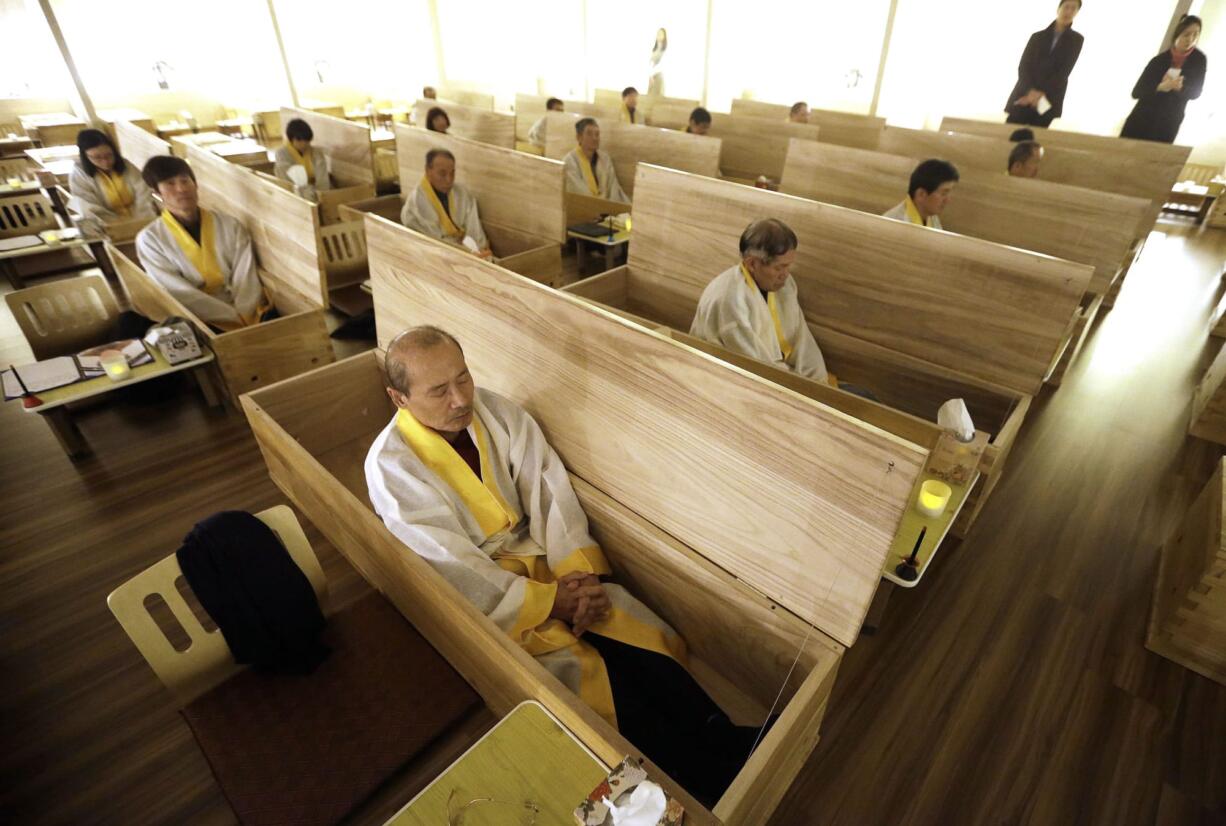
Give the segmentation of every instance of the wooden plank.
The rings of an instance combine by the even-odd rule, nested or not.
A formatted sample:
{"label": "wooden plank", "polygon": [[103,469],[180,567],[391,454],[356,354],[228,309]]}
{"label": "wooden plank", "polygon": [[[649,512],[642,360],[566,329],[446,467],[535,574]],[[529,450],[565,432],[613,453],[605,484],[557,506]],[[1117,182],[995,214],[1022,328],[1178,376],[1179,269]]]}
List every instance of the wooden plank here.
{"label": "wooden plank", "polygon": [[[1035,133],[1036,139],[1045,146],[1062,147],[1099,153],[1113,153],[1124,154],[1165,163],[1176,162],[1182,166],[1187,163],[1192,147],[1157,142],[1091,134],[1052,128],[1028,127]],[[1007,139],[1019,125],[951,117],[943,117],[940,127],[941,132],[955,132]]]}
{"label": "wooden plank", "polygon": [[[369,215],[367,233],[380,342],[417,323],[435,323],[458,332],[479,384],[510,396],[532,412],[573,472],[689,546],[702,549],[711,560],[847,645],[855,639],[879,578],[882,562],[926,451],[755,377],[742,373],[573,298],[519,278],[494,265]],[[780,433],[806,433],[804,440],[778,439]]]}
{"label": "wooden plank", "polygon": [[414,108],[416,122],[425,132],[426,115],[430,108],[437,106],[445,110],[451,123],[448,134],[509,149],[515,149],[515,117],[511,115],[463,105],[422,99],[417,101]]}
{"label": "wooden plank", "polygon": [[1021,393],[1036,393],[1064,337],[1068,323],[1092,275],[1093,269],[976,239],[939,232],[848,209],[649,166],[639,166],[640,202],[634,213],[635,242],[630,247],[631,268],[671,274],[681,288],[699,294],[706,284],[736,260],[736,242],[750,217],[771,215],[787,222],[802,239],[793,271],[809,323],[818,331],[840,332]]}
{"label": "wooden plank", "polygon": [[218,364],[232,398],[260,387],[278,382],[332,362],[335,358],[322,310],[318,309],[288,314],[272,320],[216,336],[211,343],[218,360]]}
{"label": "wooden plank", "polygon": [[[1104,294],[1129,255],[1135,231],[1150,206],[1147,200],[1032,179],[1017,178],[976,169],[963,169],[960,182],[942,220],[946,230],[1094,266],[1095,271],[1088,288],[1090,293]],[[906,192],[912,171],[922,158],[886,154],[794,139],[791,144],[780,191],[880,215],[896,205]]]}
{"label": "wooden plank", "polygon": [[[720,177],[721,142],[718,138],[688,134],[674,130],[622,123],[611,119],[597,119],[601,134],[601,148],[611,156],[617,176],[627,194],[633,196],[635,172],[639,163],[654,164],[710,177]],[[560,159],[576,147],[574,127],[576,116],[570,113],[549,113],[546,130],[546,157]]]}
{"label": "wooden plank", "polygon": [[438,90],[442,103],[453,103],[490,111],[495,109],[495,95],[462,88],[454,84],[441,84]]}
{"label": "wooden plank", "polygon": [[[639,124],[651,124],[651,114],[658,109],[667,109],[684,112],[687,119],[690,112],[702,104],[699,100],[647,94],[645,89],[640,89],[636,118]],[[614,113],[614,117],[620,117],[622,103],[620,90],[598,89],[594,90],[593,98],[595,106]]]}
{"label": "wooden plank", "polygon": [[[819,126],[821,133],[821,141],[838,145],[866,149],[876,149],[883,129],[886,124],[885,118],[837,111],[811,108],[807,124]],[[747,116],[779,121],[788,121],[791,105],[769,103],[736,97],[731,104],[730,111],[733,116]]]}
{"label": "wooden plank", "polygon": [[456,136],[442,134],[398,124],[395,128],[401,192],[406,196],[414,190],[424,175],[426,153],[432,148],[445,148],[456,156],[456,180],[477,196],[482,224],[498,224],[555,244],[565,244],[565,172],[560,162]]}
{"label": "wooden plank", "polygon": [[[527,141],[529,132],[534,124],[547,113],[546,104],[550,97],[545,96],[521,94],[516,93],[515,101],[516,137],[518,141]],[[585,101],[563,100],[564,111],[582,116],[588,116],[615,120],[618,116],[618,110],[605,108]]]}
{"label": "wooden plank", "polygon": [[141,128],[125,121],[118,121],[114,125],[116,140],[121,153],[125,159],[132,163],[139,169],[143,169],[149,158],[156,156],[172,154],[170,144]]}
{"label": "wooden plank", "polygon": [[319,217],[315,205],[235,164],[231,164],[196,146],[187,146],[188,157],[198,180],[202,207],[219,210],[240,221],[249,231],[259,264],[278,284],[265,283],[266,287],[280,289],[284,294],[300,296],[314,307],[323,308],[327,306],[324,272],[318,246]]}
{"label": "wooden plank", "polygon": [[1217,354],[1195,392],[1192,402],[1192,414],[1188,433],[1196,437],[1219,444],[1226,445],[1226,346],[1223,346]]}
{"label": "wooden plank", "polygon": [[[776,182],[781,178],[791,138],[819,140],[820,128],[814,125],[792,123],[780,120],[712,113],[712,126],[708,136],[721,138],[721,171],[724,177],[751,182],[763,175]],[[689,109],[657,105],[648,122],[654,126],[684,130],[688,124]]]}
{"label": "wooden plank", "polygon": [[344,187],[375,184],[374,164],[370,130],[364,125],[301,108],[281,107],[280,114],[282,124],[288,124],[291,119],[301,119],[309,124],[314,135],[313,146],[320,148],[328,155],[334,184],[338,187]]}

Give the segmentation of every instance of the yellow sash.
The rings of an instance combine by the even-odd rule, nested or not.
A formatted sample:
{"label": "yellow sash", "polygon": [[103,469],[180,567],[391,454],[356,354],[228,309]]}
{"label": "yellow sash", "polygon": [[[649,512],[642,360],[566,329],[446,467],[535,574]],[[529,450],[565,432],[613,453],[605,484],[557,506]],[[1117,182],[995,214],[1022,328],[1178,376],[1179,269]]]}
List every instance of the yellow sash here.
{"label": "yellow sash", "polygon": [[592,196],[596,197],[600,196],[599,188],[596,179],[590,160],[580,145],[576,150],[582,172],[587,186]]}
{"label": "yellow sash", "polygon": [[299,153],[292,143],[287,141],[285,145],[292,160],[304,167],[308,177],[308,182],[313,183],[315,179],[313,165],[312,152],[308,151],[305,155]]}
{"label": "yellow sash", "polygon": [[[419,186],[432,206],[438,218],[441,227],[445,235],[452,237],[461,242],[465,236],[465,230],[454,222],[449,213],[443,206],[427,177],[424,176]],[[454,201],[454,188],[449,199],[449,205]]]}
{"label": "yellow sash", "polygon": [[926,220],[922,218],[917,207],[911,197],[908,195],[905,201],[906,213],[909,222],[916,225],[927,226]]}
{"label": "yellow sash", "polygon": [[[775,292],[767,292],[767,302],[780,348],[785,360],[791,357],[793,348],[784,335]],[[760,293],[760,289],[751,276],[743,262],[740,268],[747,284],[753,292]]]}
{"label": "yellow sash", "polygon": [[480,455],[482,475],[479,479],[466,462],[442,436],[418,422],[407,409],[397,411],[397,428],[402,437],[418,457],[450,487],[457,493],[473,515],[482,531],[487,537],[515,526],[520,519],[503,497],[496,484],[490,460],[490,450],[485,432],[478,416],[474,413],[473,419],[474,441]]}
{"label": "yellow sash", "polygon": [[214,222],[210,213],[201,207],[200,212],[201,228],[199,244],[168,210],[163,210],[161,218],[184,255],[201,276],[204,282],[203,290],[211,295],[223,288],[225,280],[216,256]]}
{"label": "yellow sash", "polygon": [[621,106],[621,110],[620,121],[635,124],[635,117],[637,113],[637,109],[632,113],[624,102]]}
{"label": "yellow sash", "polygon": [[109,209],[124,218],[131,217],[131,208],[134,202],[134,197],[122,174],[98,170],[96,177]]}

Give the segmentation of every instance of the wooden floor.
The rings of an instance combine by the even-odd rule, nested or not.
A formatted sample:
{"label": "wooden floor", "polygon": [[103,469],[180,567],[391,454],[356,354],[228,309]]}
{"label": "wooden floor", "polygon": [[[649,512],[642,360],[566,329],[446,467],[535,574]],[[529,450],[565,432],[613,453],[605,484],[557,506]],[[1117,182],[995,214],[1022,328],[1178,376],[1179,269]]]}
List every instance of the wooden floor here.
{"label": "wooden floor", "polygon": [[[895,593],[881,631],[852,647],[840,672],[819,747],[773,822],[780,824],[1226,824],[1226,689],[1146,652],[1142,643],[1158,545],[1207,477],[1217,450],[1184,438],[1192,387],[1208,356],[1204,331],[1226,254],[1226,234],[1166,224],[1151,238],[1115,309],[1106,316],[1061,389],[1038,400],[1003,483],[963,546],[941,557],[916,591]],[[74,465],[64,457],[44,423],[12,403],[0,405],[0,669],[0,823],[231,823],[233,819],[173,704],[107,612],[104,597],[114,586],[174,549],[196,519],[223,508],[256,510],[280,502],[242,417],[207,412],[189,384],[169,399],[100,407],[80,417],[96,457]],[[348,599],[365,586],[308,525],[339,599]],[[0,310],[0,364],[29,357],[10,315]]]}

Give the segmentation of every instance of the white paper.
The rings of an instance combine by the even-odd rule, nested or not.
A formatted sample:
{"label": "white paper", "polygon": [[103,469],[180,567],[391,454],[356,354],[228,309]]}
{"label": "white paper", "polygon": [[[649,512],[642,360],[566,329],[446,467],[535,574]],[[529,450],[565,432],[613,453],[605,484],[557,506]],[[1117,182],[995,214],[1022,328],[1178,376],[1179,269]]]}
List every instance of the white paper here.
{"label": "white paper", "polygon": [[22,396],[23,392],[12,370],[10,369],[3,372],[0,376],[2,380],[4,398],[6,401],[18,398]]}
{"label": "white paper", "polygon": [[35,393],[67,385],[80,380],[81,376],[76,363],[71,357],[59,357],[23,366],[13,368],[17,373],[21,383],[29,393]]}
{"label": "white paper", "polygon": [[1045,115],[1053,106],[1044,94],[1039,100],[1036,106],[1037,110],[1040,115]]}
{"label": "white paper", "polygon": [[304,165],[296,164],[289,167],[286,173],[291,182],[300,187],[306,186],[309,182],[309,177]]}
{"label": "white paper", "polygon": [[969,442],[974,439],[975,433],[974,425],[964,400],[958,398],[948,400],[939,408],[937,420],[939,426],[943,429],[953,432],[961,442]]}
{"label": "white paper", "polygon": [[1169,68],[1166,73],[1167,77],[1171,78],[1172,80],[1180,77],[1182,72],[1180,68]]}
{"label": "white paper", "polygon": [[480,249],[478,245],[471,237],[466,234],[462,241],[462,245],[475,253],[479,253]]}

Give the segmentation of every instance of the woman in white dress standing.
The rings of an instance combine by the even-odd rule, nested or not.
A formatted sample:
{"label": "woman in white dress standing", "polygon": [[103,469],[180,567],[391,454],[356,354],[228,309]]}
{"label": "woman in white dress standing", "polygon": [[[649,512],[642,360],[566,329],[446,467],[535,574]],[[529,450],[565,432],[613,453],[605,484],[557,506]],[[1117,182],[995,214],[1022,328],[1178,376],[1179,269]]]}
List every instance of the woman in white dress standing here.
{"label": "woman in white dress standing", "polygon": [[654,97],[663,95],[664,87],[664,80],[662,62],[668,43],[666,29],[660,28],[657,33],[650,60],[648,95]]}

